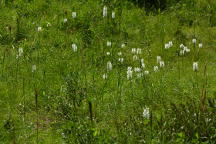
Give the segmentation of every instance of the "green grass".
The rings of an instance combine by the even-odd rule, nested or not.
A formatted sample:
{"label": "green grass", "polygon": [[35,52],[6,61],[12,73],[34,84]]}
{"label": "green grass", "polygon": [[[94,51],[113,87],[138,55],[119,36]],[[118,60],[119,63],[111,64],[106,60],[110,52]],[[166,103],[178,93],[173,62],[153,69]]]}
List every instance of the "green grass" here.
{"label": "green grass", "polygon": [[[72,143],[127,143],[131,144],[138,143],[168,143],[172,144],[189,143],[214,144],[216,139],[216,101],[216,76],[215,72],[216,52],[216,19],[215,14],[216,2],[212,1],[198,0],[193,3],[189,1],[184,1],[170,5],[165,10],[154,13],[138,7],[130,2],[124,1],[120,2],[112,1],[108,4],[108,17],[103,18],[102,13],[104,3],[100,0],[67,0],[63,1],[51,0],[22,0],[12,1],[0,0],[0,133],[0,143],[18,143],[22,144],[37,143],[53,144]],[[132,48],[141,48],[143,53],[138,55],[139,59],[143,58],[146,66],[141,72],[149,71],[148,75],[143,74],[141,78],[137,77],[134,71],[132,79],[127,79],[127,67],[140,67],[140,60],[133,61]],[[153,67],[158,65],[156,59],[160,55],[165,63],[165,67],[159,68],[159,72],[154,72]],[[179,55],[180,50],[179,45],[183,44],[192,50],[183,56]],[[142,117],[144,108],[149,108],[149,118]],[[163,47],[169,41],[173,41],[173,46],[167,50]],[[197,60],[199,68],[198,72],[193,71],[193,64]],[[112,70],[107,72],[107,61],[112,62]],[[74,42],[79,49],[75,53],[71,46]],[[77,12],[77,17],[73,20],[71,15],[73,11]],[[112,10],[116,12],[115,20],[111,18]],[[17,58],[20,48],[24,49],[22,55]],[[193,37],[197,39],[195,48],[192,42]],[[123,64],[118,61],[119,57],[125,58]],[[111,41],[113,46],[107,47],[107,41]],[[36,65],[36,71],[32,72],[32,65]],[[203,43],[203,48],[198,48],[198,43]],[[107,79],[103,79],[103,74],[107,74]],[[37,31],[38,27],[42,27],[42,31]],[[122,56],[118,56],[118,52],[122,52]],[[125,48],[120,47],[125,42]],[[68,20],[65,24],[64,18]]]}

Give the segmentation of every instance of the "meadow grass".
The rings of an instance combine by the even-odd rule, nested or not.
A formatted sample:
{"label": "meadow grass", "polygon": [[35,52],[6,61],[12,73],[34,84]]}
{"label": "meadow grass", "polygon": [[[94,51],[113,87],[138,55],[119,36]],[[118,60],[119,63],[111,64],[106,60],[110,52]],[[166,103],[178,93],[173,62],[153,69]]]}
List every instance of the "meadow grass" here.
{"label": "meadow grass", "polygon": [[[155,144],[160,143],[169,144],[191,143],[214,144],[216,140],[216,101],[216,76],[215,72],[216,52],[216,2],[212,0],[204,0],[172,2],[165,9],[152,11],[139,7],[130,1],[70,0],[61,1],[55,0],[0,0],[0,124],[0,143],[18,143],[22,144],[37,143],[51,144],[72,143],[150,143]],[[157,56],[162,57],[157,63]],[[193,65],[194,61],[198,64]]]}

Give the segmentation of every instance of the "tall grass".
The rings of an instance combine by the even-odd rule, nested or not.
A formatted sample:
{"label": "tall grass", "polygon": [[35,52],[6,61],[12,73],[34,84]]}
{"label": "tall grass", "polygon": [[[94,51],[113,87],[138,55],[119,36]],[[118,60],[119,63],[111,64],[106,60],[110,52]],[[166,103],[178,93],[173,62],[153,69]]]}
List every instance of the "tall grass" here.
{"label": "tall grass", "polygon": [[[169,1],[165,4],[161,2],[154,7],[144,6],[138,2],[139,7],[131,1],[82,0],[66,1],[49,0],[45,1],[41,0],[15,1],[4,0],[0,2],[0,100],[0,142],[7,143],[134,143],[214,143],[216,138],[216,119],[215,111],[216,105],[215,100],[216,96],[215,57],[215,38],[216,34],[215,23],[215,12],[216,2],[212,1],[194,0]],[[191,51],[182,55],[181,43]],[[165,43],[172,41],[173,46],[165,49]],[[107,16],[103,17],[103,7],[107,6]],[[198,68],[193,71],[193,62],[198,62]],[[76,12],[76,18],[72,18],[72,12]],[[199,43],[203,43],[203,47],[199,49]],[[157,62],[157,56],[161,56],[161,60]],[[115,12],[115,18],[112,18],[112,12]],[[196,43],[192,42],[195,37]],[[158,69],[154,70],[155,65]],[[127,76],[131,71],[131,75]]]}

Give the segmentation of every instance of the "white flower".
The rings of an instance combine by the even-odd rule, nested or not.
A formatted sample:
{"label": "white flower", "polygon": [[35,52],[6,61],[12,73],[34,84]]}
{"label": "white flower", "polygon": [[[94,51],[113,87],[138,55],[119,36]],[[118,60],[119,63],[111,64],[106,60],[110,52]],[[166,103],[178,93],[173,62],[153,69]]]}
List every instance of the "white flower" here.
{"label": "white flower", "polygon": [[134,61],[138,60],[138,56],[136,55],[133,56],[133,61]]}
{"label": "white flower", "polygon": [[35,72],[36,70],[36,65],[32,65],[32,72]]}
{"label": "white flower", "polygon": [[184,46],[182,50],[180,50],[180,55],[184,55],[186,53],[184,52],[189,53],[190,51],[190,49],[185,46]]}
{"label": "white flower", "polygon": [[19,48],[18,50],[19,56],[22,56],[23,52],[23,48]]}
{"label": "white flower", "polygon": [[42,27],[38,27],[37,30],[38,32],[42,31]]}
{"label": "white flower", "polygon": [[122,63],[123,63],[124,59],[125,58],[119,58],[118,61]]}
{"label": "white flower", "polygon": [[103,74],[102,77],[103,79],[107,79],[108,77],[108,75],[107,74]]}
{"label": "white flower", "polygon": [[159,65],[160,63],[160,67],[164,67],[165,65],[164,61],[160,61]]}
{"label": "white flower", "polygon": [[47,27],[50,27],[51,25],[51,23],[49,22],[47,22]]}
{"label": "white flower", "polygon": [[77,13],[76,12],[72,12],[72,18],[76,18],[77,17]]}
{"label": "white flower", "polygon": [[148,107],[145,107],[143,110],[143,117],[147,119],[151,118],[150,117],[150,112]]}
{"label": "white flower", "polygon": [[105,5],[103,8],[103,17],[106,17],[107,15],[107,7]]}
{"label": "white flower", "polygon": [[107,70],[110,71],[112,70],[112,64],[109,60],[107,63]]}
{"label": "white flower", "polygon": [[62,137],[65,138],[66,138],[65,134],[63,133],[62,132]]}
{"label": "white flower", "polygon": [[140,78],[143,76],[143,73],[137,73],[137,77]]}
{"label": "white flower", "polygon": [[188,48],[184,50],[186,51],[185,52],[189,53],[190,51],[190,49]]}
{"label": "white flower", "polygon": [[180,47],[181,48],[183,49],[185,47],[184,44],[181,44]]}
{"label": "white flower", "polygon": [[149,74],[149,71],[144,71],[144,74],[147,75]]}
{"label": "white flower", "polygon": [[18,51],[18,57],[21,57],[23,54],[23,48],[19,48]]}
{"label": "white flower", "polygon": [[110,52],[107,52],[106,55],[109,56],[110,54]]}
{"label": "white flower", "polygon": [[141,63],[141,67],[144,68],[145,68],[145,63]]}
{"label": "white flower", "polygon": [[199,45],[199,48],[202,48],[203,46],[203,44],[201,42]]}
{"label": "white flower", "polygon": [[127,79],[131,79],[132,78],[133,70],[132,72],[132,67],[128,67],[127,70]]}
{"label": "white flower", "polygon": [[76,44],[72,44],[72,48],[74,52],[77,52],[77,45]]}
{"label": "white flower", "polygon": [[141,68],[137,67],[135,67],[134,70],[136,72],[141,72]]}
{"label": "white flower", "polygon": [[137,55],[142,54],[142,49],[138,48],[137,47],[136,53],[139,54]]}
{"label": "white flower", "polygon": [[196,38],[192,39],[192,43],[195,44],[196,44],[196,39],[194,39]]}
{"label": "white flower", "polygon": [[113,20],[115,17],[115,12],[113,10],[112,15]]}
{"label": "white flower", "polygon": [[132,54],[135,54],[136,52],[136,48],[132,48]]}
{"label": "white flower", "polygon": [[68,21],[66,17],[63,21],[64,21],[65,24],[67,21]]}
{"label": "white flower", "polygon": [[166,43],[165,45],[165,49],[169,49],[170,47],[169,43]]}
{"label": "white flower", "polygon": [[169,47],[172,47],[173,46],[173,42],[171,41],[169,41]]}
{"label": "white flower", "polygon": [[142,63],[144,63],[144,59],[143,58],[139,61]]}
{"label": "white flower", "polygon": [[185,53],[185,50],[180,50],[180,54],[182,57]]}
{"label": "white flower", "polygon": [[157,56],[157,63],[160,63],[161,59],[161,56]]}
{"label": "white flower", "polygon": [[193,71],[198,71],[198,62],[193,62]]}
{"label": "white flower", "polygon": [[157,72],[158,70],[158,66],[154,66],[154,71]]}
{"label": "white flower", "polygon": [[122,52],[119,52],[117,53],[119,57],[120,56],[122,55]]}
{"label": "white flower", "polygon": [[107,41],[107,46],[110,47],[111,47],[112,43],[111,41]]}
{"label": "white flower", "polygon": [[121,46],[121,48],[124,48],[125,46],[124,42]]}

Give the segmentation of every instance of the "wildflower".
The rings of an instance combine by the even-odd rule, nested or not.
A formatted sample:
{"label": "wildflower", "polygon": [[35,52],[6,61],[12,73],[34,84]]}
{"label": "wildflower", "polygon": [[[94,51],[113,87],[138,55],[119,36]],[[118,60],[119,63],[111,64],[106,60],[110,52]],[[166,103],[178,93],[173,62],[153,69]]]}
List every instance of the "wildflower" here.
{"label": "wildflower", "polygon": [[65,138],[66,137],[64,132],[63,134],[62,132],[62,137]]}
{"label": "wildflower", "polygon": [[113,20],[115,17],[115,12],[113,10],[112,15]]}
{"label": "wildflower", "polygon": [[121,46],[121,48],[124,48],[125,46],[124,42]]}
{"label": "wildflower", "polygon": [[144,71],[144,74],[147,75],[149,74],[149,71]]}
{"label": "wildflower", "polygon": [[169,47],[172,47],[173,46],[173,42],[171,41],[169,41],[168,45],[169,43]]}
{"label": "wildflower", "polygon": [[103,79],[107,79],[108,77],[108,75],[107,74],[103,74],[102,77]]}
{"label": "wildflower", "polygon": [[158,70],[158,66],[154,66],[154,71],[157,72]]}
{"label": "wildflower", "polygon": [[110,71],[112,70],[112,64],[109,60],[107,63],[107,70]]}
{"label": "wildflower", "polygon": [[72,48],[74,52],[77,52],[77,45],[76,44],[72,44]]}
{"label": "wildflower", "polygon": [[151,118],[150,117],[150,112],[148,107],[145,107],[143,110],[143,117],[147,119]]}
{"label": "wildflower", "polygon": [[118,61],[122,63],[123,63],[124,59],[125,58],[119,58]]}
{"label": "wildflower", "polygon": [[76,12],[72,12],[72,18],[76,18],[77,17],[77,13]]}
{"label": "wildflower", "polygon": [[138,60],[138,56],[136,55],[134,55],[133,58],[134,61]]}
{"label": "wildflower", "polygon": [[188,53],[189,51],[190,53],[190,49],[186,47],[184,47],[184,51]]}
{"label": "wildflower", "polygon": [[184,44],[181,44],[180,47],[181,48],[183,49],[185,47]]}
{"label": "wildflower", "polygon": [[190,52],[190,49],[188,48],[184,50],[188,53]]}
{"label": "wildflower", "polygon": [[145,63],[141,63],[141,67],[144,68],[145,68]]}
{"label": "wildflower", "polygon": [[159,65],[160,63],[160,67],[164,67],[165,65],[164,61],[160,61]]}
{"label": "wildflower", "polygon": [[185,50],[180,50],[180,53],[179,53],[182,57],[185,53]]}
{"label": "wildflower", "polygon": [[132,48],[132,54],[135,54],[136,52],[136,48]]}
{"label": "wildflower", "polygon": [[140,62],[143,63],[144,63],[144,59],[141,59]]}
{"label": "wildflower", "polygon": [[110,52],[105,53],[107,54],[108,57],[110,54]]}
{"label": "wildflower", "polygon": [[132,72],[132,67],[128,67],[127,70],[127,79],[131,79],[132,78],[133,70]]}
{"label": "wildflower", "polygon": [[195,44],[196,44],[196,39],[194,39],[196,38],[192,39],[192,43]]}
{"label": "wildflower", "polygon": [[51,25],[51,23],[49,22],[47,22],[47,27],[50,27]]}
{"label": "wildflower", "polygon": [[37,30],[38,32],[42,31],[42,27],[38,27]]}
{"label": "wildflower", "polygon": [[107,15],[107,7],[105,5],[103,8],[103,17],[106,17]]}
{"label": "wildflower", "polygon": [[36,65],[32,65],[32,72],[35,72],[36,70]]}
{"label": "wildflower", "polygon": [[110,47],[111,47],[112,43],[111,41],[107,41],[107,46]]}
{"label": "wildflower", "polygon": [[18,57],[22,56],[23,54],[23,48],[19,48],[18,51]]}
{"label": "wildflower", "polygon": [[121,56],[122,54],[122,52],[118,52],[118,56]]}
{"label": "wildflower", "polygon": [[143,76],[143,73],[137,73],[137,77],[140,78]]}
{"label": "wildflower", "polygon": [[169,49],[170,47],[169,43],[166,43],[165,45],[165,49]]}
{"label": "wildflower", "polygon": [[161,56],[157,56],[157,63],[160,63],[161,59]]}
{"label": "wildflower", "polygon": [[136,72],[141,72],[141,68],[137,67],[135,67],[134,70]]}
{"label": "wildflower", "polygon": [[138,54],[142,54],[142,49],[138,48],[137,49],[136,53]]}
{"label": "wildflower", "polygon": [[67,21],[68,21],[66,17],[63,21],[64,21],[65,24]]}
{"label": "wildflower", "polygon": [[202,48],[203,46],[203,44],[201,42],[199,45],[199,48]]}
{"label": "wildflower", "polygon": [[193,71],[198,71],[198,62],[193,62]]}

